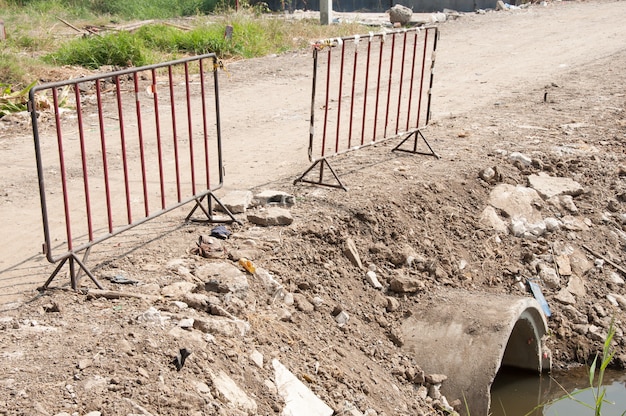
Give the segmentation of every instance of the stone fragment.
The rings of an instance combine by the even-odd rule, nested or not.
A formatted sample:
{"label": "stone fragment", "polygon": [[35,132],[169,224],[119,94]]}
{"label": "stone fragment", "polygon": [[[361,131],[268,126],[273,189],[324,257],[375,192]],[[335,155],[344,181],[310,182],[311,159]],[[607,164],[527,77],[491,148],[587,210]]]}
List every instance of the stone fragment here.
{"label": "stone fragment", "polygon": [[571,275],[567,286],[567,290],[574,295],[578,297],[582,297],[586,295],[586,291],[584,282],[582,278],[576,275]]}
{"label": "stone fragment", "polygon": [[210,304],[210,297],[205,294],[201,293],[187,293],[182,297],[182,301],[190,307],[196,310],[207,310]]}
{"label": "stone fragment", "polygon": [[218,398],[222,401],[236,408],[244,411],[251,415],[257,415],[257,403],[245,393],[227,374],[222,371],[216,374],[210,373],[213,387],[218,394]]}
{"label": "stone fragment", "polygon": [[221,317],[212,317],[195,318],[193,327],[205,333],[209,333],[215,335],[219,335],[232,338],[241,337],[245,336],[250,331],[250,326],[248,322],[236,319],[237,320]]}
{"label": "stone fragment", "polygon": [[440,384],[449,378],[446,375],[442,374],[429,374],[425,376],[425,381],[430,384]]}
{"label": "stone fragment", "polygon": [[364,416],[353,403],[346,401],[345,401],[342,409],[339,413],[339,414],[347,416]]}
{"label": "stone fragment", "polygon": [[255,205],[259,206],[270,205],[287,206],[291,206],[295,205],[295,196],[294,196],[282,191],[270,190],[265,190],[255,195],[253,201]]}
{"label": "stone fragment", "polygon": [[388,296],[386,299],[387,303],[386,308],[387,312],[394,312],[400,309],[400,302],[397,298]]}
{"label": "stone fragment", "polygon": [[330,416],[334,414],[334,410],[326,404],[310,390],[277,359],[273,359],[272,363],[275,373],[275,381],[278,392],[283,399],[285,404],[281,414],[283,416]]}
{"label": "stone fragment", "polygon": [[413,293],[424,290],[425,286],[423,282],[419,279],[417,277],[401,275],[398,275],[391,280],[389,289],[394,292],[399,293]]}
{"label": "stone fragment", "polygon": [[186,294],[194,291],[196,284],[192,282],[180,281],[164,287],[161,290],[162,296],[167,297],[173,298],[180,299]]}
{"label": "stone fragment", "polygon": [[566,288],[562,288],[554,297],[555,299],[560,302],[567,305],[571,305],[575,304],[576,301],[574,295],[571,294]]}
{"label": "stone fragment", "polygon": [[371,270],[369,270],[366,274],[365,278],[368,283],[372,286],[377,289],[381,289],[384,287],[383,286],[379,281],[375,272]]}
{"label": "stone fragment", "polygon": [[517,186],[506,184],[498,184],[491,192],[489,198],[489,204],[495,208],[505,213],[506,217],[519,219],[524,218],[527,223],[537,223],[542,221],[542,217],[540,212],[536,207],[542,201],[538,193],[533,189],[521,186]]}
{"label": "stone fragment", "polygon": [[548,217],[544,219],[544,222],[546,227],[546,231],[551,232],[558,231],[560,228],[561,224],[559,220],[553,217]]}
{"label": "stone fragment", "polygon": [[353,265],[361,269],[364,268],[360,258],[356,244],[353,239],[349,238],[344,242],[344,249],[343,253],[350,261]]}
{"label": "stone fragment", "polygon": [[255,350],[257,349],[253,350],[249,357],[252,362],[259,368],[263,368],[264,358],[262,354],[257,350]]}
{"label": "stone fragment", "polygon": [[349,316],[348,313],[342,310],[342,311],[337,314],[334,318],[335,318],[335,320],[339,326],[343,326],[347,324],[349,320]]}
{"label": "stone fragment", "polygon": [[611,272],[609,276],[609,277],[608,281],[613,284],[620,285],[624,285],[625,283],[624,279],[617,273],[615,272]]}
{"label": "stone fragment", "polygon": [[246,275],[236,266],[229,262],[213,262],[203,265],[196,269],[195,274],[198,278],[205,282],[205,290],[212,292],[223,293],[231,293],[239,298],[243,299],[246,297],[249,287],[248,281]]}
{"label": "stone fragment", "polygon": [[390,21],[392,24],[397,23],[404,25],[408,24],[410,22],[413,12],[410,8],[399,4],[395,4],[392,8],[388,10]]}
{"label": "stone fragment", "polygon": [[493,206],[487,206],[483,211],[479,219],[480,224],[493,229],[497,232],[503,234],[508,234],[509,230],[507,223],[499,216],[496,210]]}
{"label": "stone fragment", "polygon": [[621,295],[621,294],[612,293],[608,295],[607,296],[607,300],[610,295],[614,302],[611,302],[616,306],[618,306],[625,310],[626,310],[626,296]]}
{"label": "stone fragment", "polygon": [[528,183],[531,188],[535,189],[542,198],[546,199],[562,195],[567,195],[576,196],[582,194],[584,191],[582,185],[570,178],[562,177],[554,177],[543,174],[538,175],[528,175]]}
{"label": "stone fragment", "polygon": [[288,209],[276,207],[269,207],[255,213],[251,213],[247,215],[247,220],[252,223],[257,225],[266,227],[271,226],[286,226],[293,223],[293,217],[291,213]]}
{"label": "stone fragment", "polygon": [[579,249],[573,249],[573,250],[569,257],[572,273],[579,276],[583,276],[590,270],[594,267],[593,262],[589,261],[585,253]]}
{"label": "stone fragment", "polygon": [[[248,208],[252,202],[253,196],[252,192],[245,190],[236,190],[230,192],[223,196],[219,199],[222,204],[233,214],[238,214],[245,213]],[[216,209],[222,210],[220,205],[216,203]]]}
{"label": "stone fragment", "polygon": [[[526,155],[519,152],[513,152],[509,154],[509,159],[513,162],[518,162],[522,165],[527,167],[532,165],[532,158]],[[501,1],[499,0],[499,4]]]}
{"label": "stone fragment", "polygon": [[557,266],[559,274],[562,276],[570,276],[572,275],[572,271],[570,263],[569,256],[565,255],[559,255],[555,256],[555,262]]}
{"label": "stone fragment", "polygon": [[296,308],[302,312],[306,313],[310,313],[314,311],[315,308],[313,304],[309,302],[305,296],[299,293],[295,293],[297,294],[293,294],[294,303]]}
{"label": "stone fragment", "polygon": [[185,329],[189,329],[193,328],[194,324],[194,319],[192,318],[183,318],[178,322],[178,326],[181,328]]}

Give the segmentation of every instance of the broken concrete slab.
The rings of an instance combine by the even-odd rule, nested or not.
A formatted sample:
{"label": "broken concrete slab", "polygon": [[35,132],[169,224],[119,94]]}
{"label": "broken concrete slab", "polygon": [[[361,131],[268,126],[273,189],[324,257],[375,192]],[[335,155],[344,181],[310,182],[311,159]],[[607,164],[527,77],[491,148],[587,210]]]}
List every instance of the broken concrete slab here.
{"label": "broken concrete slab", "polygon": [[253,213],[247,215],[248,221],[254,224],[265,227],[270,226],[283,226],[290,225],[293,221],[293,217],[290,211],[284,208],[270,207],[263,210]]}
{"label": "broken concrete slab", "polygon": [[285,406],[281,412],[281,416],[330,416],[334,414],[334,410],[326,404],[307,387],[277,359],[273,359],[272,364],[275,371],[275,382],[278,392],[285,402]]}
{"label": "broken concrete slab", "polygon": [[245,411],[250,415],[257,415],[257,403],[245,393],[235,382],[235,381],[222,371],[220,372],[216,374],[210,373],[212,384],[217,393],[218,398],[223,402],[237,409]]}
{"label": "broken concrete slab", "polygon": [[223,293],[230,293],[242,299],[246,297],[249,287],[248,281],[246,275],[236,266],[228,262],[214,262],[203,265],[196,269],[195,275],[205,283],[205,290],[212,292]]}
{"label": "broken concrete slab", "polygon": [[[253,198],[253,195],[251,191],[243,190],[236,190],[230,192],[223,196],[219,198],[220,202],[233,214],[245,213],[248,208],[252,202]],[[216,208],[221,209],[218,203]]]}
{"label": "broken concrete slab", "polygon": [[537,191],[545,200],[556,196],[565,195],[577,196],[584,192],[584,188],[577,182],[570,178],[564,177],[555,177],[544,174],[537,175],[530,175],[527,177],[529,186]]}
{"label": "broken concrete slab", "polygon": [[540,212],[536,207],[537,202],[542,200],[539,194],[533,189],[521,186],[517,186],[506,184],[500,184],[495,187],[490,194],[489,199],[489,204],[495,208],[501,210],[508,218],[523,218],[529,223],[538,223],[542,221],[542,217]]}
{"label": "broken concrete slab", "polygon": [[270,190],[266,190],[254,195],[253,199],[254,205],[259,206],[272,205],[285,206],[289,207],[295,205],[295,196],[282,191]]}

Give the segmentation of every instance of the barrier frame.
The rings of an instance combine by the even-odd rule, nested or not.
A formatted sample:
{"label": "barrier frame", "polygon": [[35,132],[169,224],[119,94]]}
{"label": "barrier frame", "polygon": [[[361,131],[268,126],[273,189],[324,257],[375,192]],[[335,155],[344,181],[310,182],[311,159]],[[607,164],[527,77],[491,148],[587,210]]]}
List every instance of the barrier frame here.
{"label": "barrier frame", "polygon": [[[347,190],[328,159],[406,135],[391,151],[432,156],[439,159],[439,155],[432,148],[422,131],[429,124],[431,113],[431,98],[434,79],[434,67],[439,32],[436,26],[396,30],[363,36],[357,35],[334,39],[321,40],[313,45],[313,70],[308,155],[311,166],[295,180],[294,184],[301,182]],[[363,105],[361,140],[358,145],[351,145],[354,118],[355,86],[357,74],[358,44],[360,39],[369,37],[365,75],[365,91]],[[327,136],[330,90],[331,68],[331,52],[332,48],[341,48],[341,57],[337,105],[336,136],[336,148],[334,153],[326,156],[325,149]],[[340,124],[343,114],[341,109],[346,43],[347,40],[355,43],[350,99],[349,129],[348,146],[339,150],[340,132]],[[369,81],[371,44],[374,37],[381,37],[377,77],[373,136],[370,142],[364,141]],[[315,134],[316,98],[318,80],[319,52],[328,49],[327,77],[325,83],[325,93],[324,114],[322,122],[323,134],[321,142],[322,148],[320,157],[314,157]],[[395,134],[387,136],[391,98],[393,82],[393,69],[396,35],[404,34],[399,89],[398,95]],[[405,65],[406,40],[408,31],[415,31],[415,36],[410,78],[406,131],[400,133],[399,126]],[[383,59],[383,46],[385,38],[390,36],[392,40],[386,103],[386,109],[383,120],[379,110],[381,71]],[[412,112],[411,106],[415,77],[415,69],[421,64],[419,77],[417,119],[415,126],[408,128]],[[428,81],[425,76],[428,48],[428,38],[430,32],[434,32],[432,43]],[[417,62],[417,38],[421,31],[425,31],[421,62]],[[382,138],[376,138],[376,126],[379,121],[384,123],[384,134]],[[421,106],[424,96],[426,100],[425,122],[421,124]],[[319,168],[316,179],[306,179],[315,168]],[[329,182],[325,180],[325,170],[329,171],[335,182]],[[420,141],[426,145],[428,152],[417,150]],[[408,148],[402,147],[411,140],[413,144]],[[424,91],[424,84],[427,80],[427,87]]]}
{"label": "barrier frame", "polygon": [[[46,290],[65,264],[69,265],[70,284],[73,290],[78,290],[81,271],[85,273],[99,290],[103,288],[86,264],[91,250],[95,245],[160,216],[193,202],[194,206],[185,218],[185,222],[198,221],[213,223],[240,223],[228,209],[219,200],[213,193],[223,186],[224,176],[219,97],[218,70],[224,66],[214,53],[210,53],[162,63],[127,69],[64,81],[48,83],[35,86],[29,92],[28,110],[31,116],[44,236],[43,253],[51,264],[59,263],[40,290]],[[124,125],[120,88],[120,77],[133,77],[139,146],[141,154],[141,177],[145,209],[145,215],[134,221],[131,216],[126,156],[123,152],[128,224],[113,227],[111,216],[111,206],[104,132],[100,81],[114,79],[122,147],[124,151]],[[191,170],[191,180],[192,195],[182,197],[177,152],[176,159],[176,176],[178,197],[176,203],[166,204],[163,179],[159,113],[156,74],[156,70],[165,68],[168,72],[173,128],[173,139],[176,153],[177,139],[172,68],[181,65],[184,69]],[[88,241],[75,247],[72,234],[63,147],[58,89],[69,86],[73,87],[76,97],[77,124],[80,141],[80,152],[89,236]],[[90,193],[85,150],[80,91],[79,84],[94,82],[96,86],[100,131],[102,164],[106,191],[108,220],[108,232],[95,237],[91,224]],[[54,255],[47,192],[45,180],[44,164],[38,118],[40,113],[37,108],[37,92],[51,91],[56,130],[61,181],[67,250],[61,254]],[[148,206],[148,199],[142,124],[138,84],[138,73],[152,73],[152,92],[154,96],[154,114],[159,157],[161,209],[151,213]],[[191,117],[192,112],[189,65],[192,61],[198,63],[201,93],[204,149],[207,189],[196,190]],[[214,186],[210,183],[207,114],[207,101],[205,95],[206,73],[212,72],[215,113],[215,135],[213,144],[217,150],[218,185]],[[227,218],[214,217],[214,208],[217,203]],[[206,219],[201,220],[191,217],[199,210]],[[203,67],[206,60],[211,64],[210,68]]]}

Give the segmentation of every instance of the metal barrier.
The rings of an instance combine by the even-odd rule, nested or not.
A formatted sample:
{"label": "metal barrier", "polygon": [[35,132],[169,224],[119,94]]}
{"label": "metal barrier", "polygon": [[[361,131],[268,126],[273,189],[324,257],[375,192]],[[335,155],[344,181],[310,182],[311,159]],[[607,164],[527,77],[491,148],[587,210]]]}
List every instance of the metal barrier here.
{"label": "metal barrier", "polygon": [[[93,76],[37,86],[31,89],[29,99],[39,182],[40,197],[45,241],[43,250],[49,262],[59,263],[42,288],[46,288],[68,261],[72,289],[76,289],[82,269],[99,289],[100,284],[85,264],[93,245],[191,202],[195,203],[186,221],[199,209],[209,222],[232,222],[237,220],[212,193],[223,185],[223,172],[220,127],[218,69],[221,64],[213,53],[200,56]],[[213,201],[229,216],[219,220],[213,216]],[[53,254],[53,243],[65,248],[61,254]],[[84,252],[81,260],[77,253]]]}
{"label": "metal barrier", "polygon": [[[314,60],[309,140],[309,160],[314,163],[294,182],[304,182],[346,189],[327,160],[332,157],[390,139],[407,135],[394,150],[438,157],[426,140],[421,131],[429,122],[436,47],[438,39],[438,29],[434,27],[397,30],[390,32],[325,40],[315,43],[313,51]],[[329,169],[337,183],[325,182],[324,168]],[[322,113],[322,128],[316,128],[316,115],[319,109]],[[428,153],[418,151],[418,142],[421,138],[428,149]],[[305,178],[318,166],[319,174],[313,181]],[[401,148],[409,139],[413,139],[413,146],[409,149]],[[319,79],[323,80],[322,89],[318,84]]]}

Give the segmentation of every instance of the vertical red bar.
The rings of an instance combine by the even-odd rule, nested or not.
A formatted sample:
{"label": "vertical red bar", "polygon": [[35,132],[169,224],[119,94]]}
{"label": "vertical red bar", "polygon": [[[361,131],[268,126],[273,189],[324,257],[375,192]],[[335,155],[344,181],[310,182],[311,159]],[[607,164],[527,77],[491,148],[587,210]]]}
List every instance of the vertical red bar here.
{"label": "vertical red bar", "polygon": [[324,117],[324,121],[322,141],[322,145],[321,156],[324,157],[325,155],[326,142],[328,121],[329,105],[330,82],[332,46],[329,45],[328,50],[327,68],[326,87],[325,96]]}
{"label": "vertical red bar", "polygon": [[367,50],[366,67],[364,86],[364,95],[363,108],[362,123],[361,136],[361,140],[360,144],[362,145],[364,144],[365,136],[366,112],[367,108],[369,73],[371,52],[371,46],[373,37],[371,33],[370,34]]}
{"label": "vertical red bar", "polygon": [[380,51],[378,66],[377,82],[376,91],[375,109],[373,130],[373,134],[372,141],[376,141],[376,133],[378,117],[379,102],[380,90],[380,86],[382,65],[384,46],[385,38],[385,34],[380,35]]}
{"label": "vertical red bar", "polygon": [[389,74],[388,83],[387,98],[385,116],[384,133],[384,137],[387,138],[387,132],[389,113],[391,97],[391,91],[393,75],[394,59],[395,49],[395,45],[396,33],[394,32],[392,36],[391,54],[390,61]]}
{"label": "vertical red bar", "polygon": [[398,134],[399,128],[400,115],[401,105],[402,92],[404,83],[404,72],[406,51],[407,33],[403,32],[404,39],[403,40],[403,45],[401,63],[400,79],[399,88],[397,107],[396,121],[395,134]]}
{"label": "vertical red bar", "polygon": [[348,148],[351,148],[351,144],[353,123],[354,106],[355,98],[355,89],[357,68],[358,54],[358,45],[361,38],[357,35],[354,40],[354,58],[352,79],[351,96],[351,103],[349,121],[348,144]]}
{"label": "vertical red bar", "polygon": [[172,121],[173,144],[175,169],[177,192],[177,202],[181,203],[181,187],[180,174],[179,157],[177,135],[176,112],[175,102],[174,87],[173,75],[171,66],[168,66],[168,76],[170,99],[170,109]]}
{"label": "vertical red bar", "polygon": [[153,95],[155,117],[156,131],[156,135],[158,158],[158,164],[160,184],[160,190],[161,208],[166,209],[165,191],[163,166],[162,147],[160,123],[158,100],[158,93],[156,75],[156,70],[152,69],[151,73],[152,79],[151,91]]}
{"label": "vertical red bar", "polygon": [[417,119],[416,128],[420,128],[421,107],[423,96],[423,88],[424,78],[425,66],[427,50],[428,34],[429,32],[427,28],[424,38],[423,57],[422,61],[422,65],[420,79],[419,97],[417,113]]}
{"label": "vertical red bar", "polygon": [[88,174],[86,158],[85,140],[82,113],[82,106],[79,83],[75,83],[74,87],[76,106],[77,119],[81,157],[81,164],[83,179],[83,187],[85,195],[85,205],[87,218],[87,222],[89,241],[93,241],[93,232],[92,221],[89,186]]}
{"label": "vertical red bar", "polygon": [[149,206],[147,186],[146,168],[145,159],[145,151],[144,147],[142,123],[138,79],[137,71],[133,75],[135,98],[135,103],[137,119],[138,135],[141,169],[143,193],[145,217],[149,216]]}
{"label": "vertical red bar", "polygon": [[109,233],[113,233],[112,213],[110,187],[108,163],[106,142],[105,135],[101,91],[101,84],[100,79],[96,79],[96,92],[99,128],[101,146],[101,150],[103,171],[105,191],[105,196],[108,225],[108,229]]}
{"label": "vertical red bar", "polygon": [[59,156],[59,167],[61,178],[65,219],[67,243],[68,251],[72,251],[73,247],[70,216],[68,191],[67,188],[67,179],[64,155],[62,134],[58,100],[58,94],[56,89],[52,87],[53,105],[54,105],[56,129],[57,135],[57,144]]}
{"label": "vertical red bar", "polygon": [[187,112],[187,117],[189,140],[189,147],[190,165],[191,171],[192,193],[195,197],[196,193],[195,171],[194,160],[193,138],[192,123],[191,96],[190,88],[189,71],[188,61],[184,63],[185,77],[186,98]]}
{"label": "vertical red bar", "polygon": [[211,190],[210,179],[210,168],[209,159],[208,138],[207,115],[206,101],[205,94],[205,80],[203,60],[201,59],[199,62],[200,80],[201,92],[202,112],[203,128],[204,150],[204,155],[206,178],[206,190]]}
{"label": "vertical red bar", "polygon": [[410,127],[411,112],[412,106],[413,92],[414,82],[415,64],[416,60],[417,50],[418,29],[416,29],[414,33],[413,50],[411,66],[410,85],[409,90],[408,105],[407,114],[406,131],[408,131]]}
{"label": "vertical red bar", "polygon": [[342,94],[343,80],[344,71],[345,53],[345,46],[344,42],[340,39],[337,40],[341,43],[341,51],[340,72],[339,79],[338,98],[337,117],[337,121],[335,143],[335,153],[339,152],[340,127],[341,115]]}
{"label": "vertical red bar", "polygon": [[125,194],[128,224],[132,224],[132,210],[130,200],[130,191],[129,180],[128,165],[125,133],[122,104],[121,95],[121,89],[119,76],[115,76],[118,116],[120,131],[122,158],[124,176]]}

